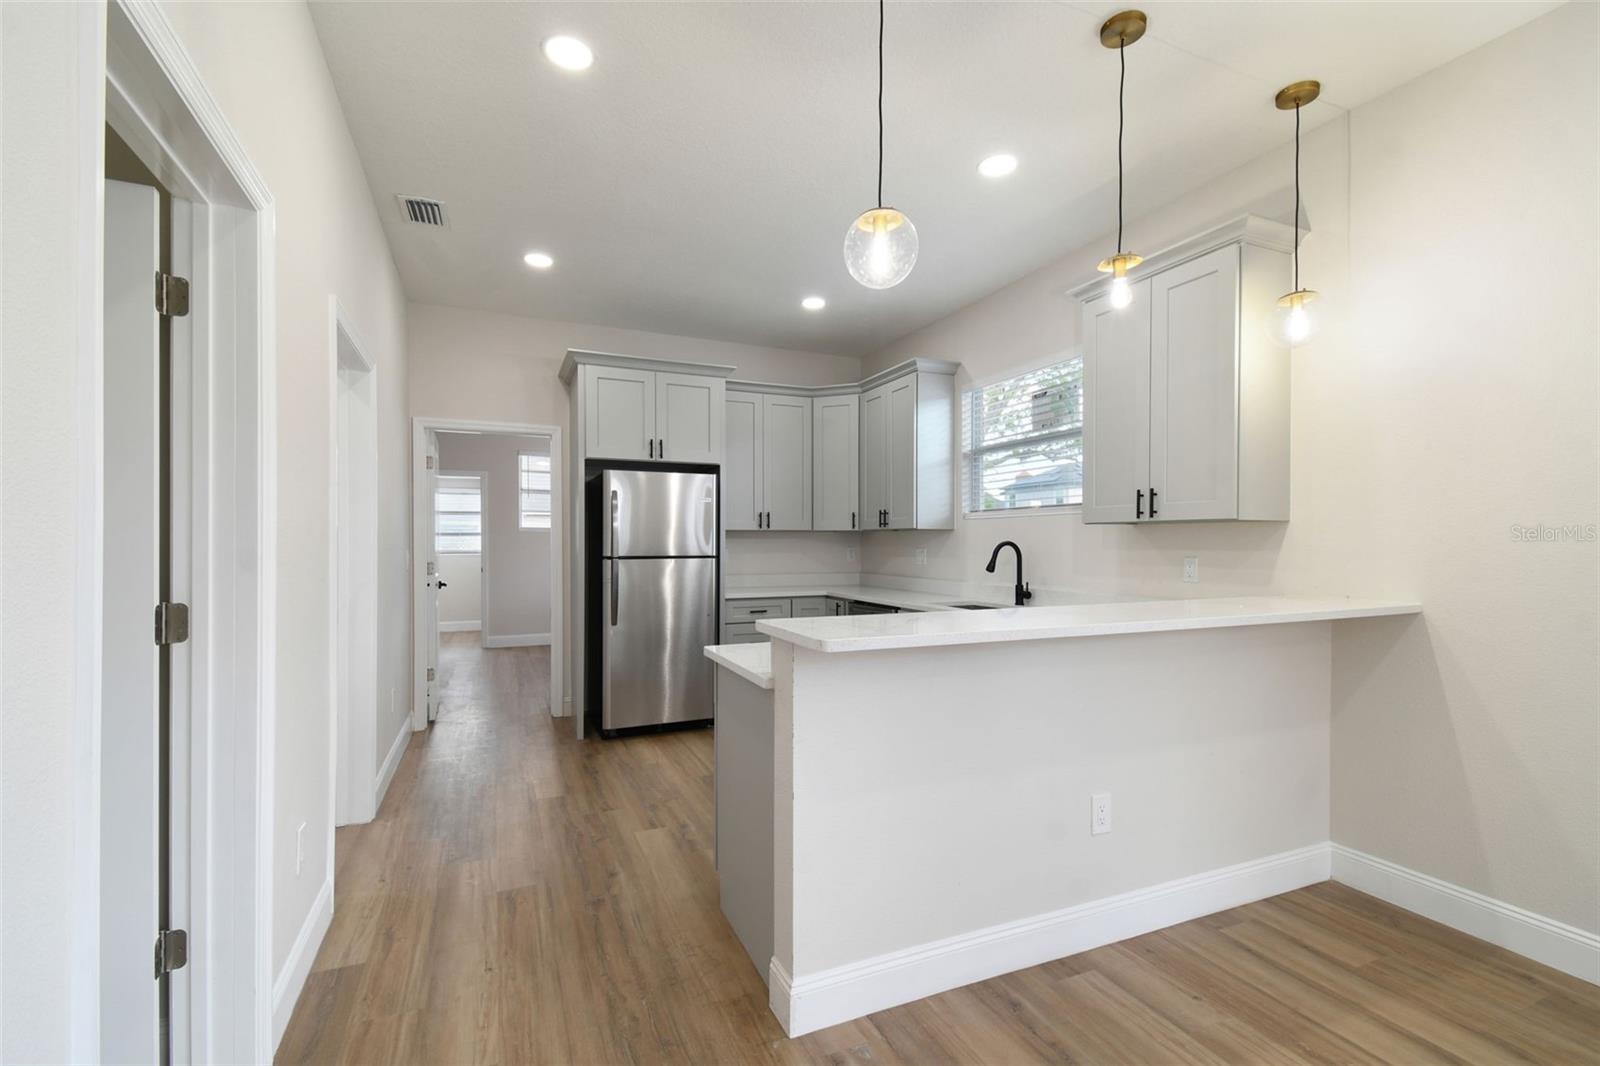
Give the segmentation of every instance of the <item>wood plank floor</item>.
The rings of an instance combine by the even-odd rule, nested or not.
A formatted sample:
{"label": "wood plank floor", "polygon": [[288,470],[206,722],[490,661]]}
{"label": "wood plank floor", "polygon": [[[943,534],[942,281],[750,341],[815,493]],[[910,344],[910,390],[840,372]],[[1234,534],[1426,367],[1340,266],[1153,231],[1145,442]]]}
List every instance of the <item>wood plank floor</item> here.
{"label": "wood plank floor", "polygon": [[475,634],[451,634],[441,649],[444,711],[429,732],[414,737],[375,822],[337,831],[336,915],[277,1055],[282,1063],[1313,1063],[1600,1063],[1600,989],[1330,882],[944,994],[790,1042],[767,1010],[765,986],[720,915],[712,856],[712,735],[707,731],[582,744],[571,737],[571,722],[547,716],[547,649],[479,650]]}

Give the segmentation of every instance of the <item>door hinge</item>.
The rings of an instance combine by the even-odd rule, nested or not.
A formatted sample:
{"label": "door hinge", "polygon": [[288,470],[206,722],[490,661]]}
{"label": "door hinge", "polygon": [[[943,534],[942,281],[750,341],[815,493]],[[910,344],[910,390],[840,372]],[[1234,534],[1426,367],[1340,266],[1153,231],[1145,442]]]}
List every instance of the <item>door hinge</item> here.
{"label": "door hinge", "polygon": [[425,457],[425,468],[431,471],[434,467],[434,457],[430,454]]}
{"label": "door hinge", "polygon": [[428,561],[426,564],[426,576],[432,576],[435,574],[436,564],[432,561]]}
{"label": "door hinge", "polygon": [[158,935],[155,946],[155,975],[157,979],[184,967],[187,962],[187,934],[185,930],[162,930]]}
{"label": "door hinge", "polygon": [[426,680],[430,682],[435,681],[435,668],[430,667],[426,669]]}
{"label": "door hinge", "polygon": [[155,643],[160,646],[183,643],[189,638],[189,609],[186,604],[162,602],[155,606],[154,631]]}
{"label": "door hinge", "polygon": [[186,316],[189,312],[190,294],[190,284],[187,279],[157,271],[156,277],[155,301],[157,312],[163,316],[174,317]]}

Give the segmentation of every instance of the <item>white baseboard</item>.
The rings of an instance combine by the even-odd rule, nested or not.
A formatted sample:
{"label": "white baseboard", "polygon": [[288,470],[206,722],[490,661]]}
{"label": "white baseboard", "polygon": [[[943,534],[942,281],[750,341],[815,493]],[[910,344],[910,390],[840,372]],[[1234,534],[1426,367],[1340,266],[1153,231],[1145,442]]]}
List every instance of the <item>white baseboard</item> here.
{"label": "white baseboard", "polygon": [[797,1036],[964,985],[1045,962],[1326,880],[1330,874],[1330,845],[1321,843],[1025,919],[1006,923],[795,978],[774,959],[769,970],[769,1003],[788,1035]]}
{"label": "white baseboard", "polygon": [[482,645],[487,648],[503,648],[550,645],[551,637],[549,633],[538,634],[521,634],[490,636],[486,635]]}
{"label": "white baseboard", "polygon": [[409,716],[399,730],[380,770],[375,783],[372,810],[375,817],[409,742],[412,733]]}
{"label": "white baseboard", "polygon": [[276,1052],[308,977],[316,955],[333,917],[334,899],[332,874],[330,870],[299,932],[283,967],[274,982],[272,993],[272,1047]]}
{"label": "white baseboard", "polygon": [[572,697],[568,696],[563,698],[561,702],[559,711],[553,715],[553,717],[562,718],[568,718],[572,717],[574,709],[574,702]]}
{"label": "white baseboard", "polygon": [[1368,894],[1581,979],[1600,985],[1600,936],[1340,844],[1330,844],[1332,879]]}
{"label": "white baseboard", "polygon": [[467,621],[459,621],[439,622],[439,632],[475,632],[481,630],[481,620],[469,620]]}

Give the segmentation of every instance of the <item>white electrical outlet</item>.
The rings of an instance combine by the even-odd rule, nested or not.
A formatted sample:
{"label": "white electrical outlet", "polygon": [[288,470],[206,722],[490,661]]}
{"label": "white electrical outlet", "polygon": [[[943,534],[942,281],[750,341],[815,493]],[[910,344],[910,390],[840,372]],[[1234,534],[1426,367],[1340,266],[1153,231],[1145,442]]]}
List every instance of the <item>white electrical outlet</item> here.
{"label": "white electrical outlet", "polygon": [[916,565],[923,566],[927,565],[928,559],[927,548],[917,548],[914,552],[914,561]]}
{"label": "white electrical outlet", "polygon": [[1197,556],[1186,556],[1183,561],[1183,574],[1182,581],[1190,583],[1194,583],[1199,581],[1199,564]]}
{"label": "white electrical outlet", "polygon": [[1107,793],[1099,793],[1091,795],[1091,835],[1099,835],[1111,832],[1111,795]]}
{"label": "white electrical outlet", "polygon": [[858,549],[852,546],[847,548],[846,553],[847,562],[856,562],[858,559]]}
{"label": "white electrical outlet", "polygon": [[302,873],[305,855],[304,854],[304,833],[307,826],[307,822],[301,822],[297,829],[296,836],[296,877]]}

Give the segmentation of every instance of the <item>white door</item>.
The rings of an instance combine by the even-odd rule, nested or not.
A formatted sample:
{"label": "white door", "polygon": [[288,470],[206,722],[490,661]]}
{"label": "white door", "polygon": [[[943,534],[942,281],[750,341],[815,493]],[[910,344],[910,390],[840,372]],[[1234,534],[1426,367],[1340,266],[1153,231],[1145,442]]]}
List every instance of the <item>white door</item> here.
{"label": "white door", "polygon": [[1082,315],[1084,414],[1083,451],[1083,522],[1088,523],[1130,523],[1148,516],[1150,387],[1150,281],[1135,283],[1133,303],[1125,309],[1115,310],[1104,295],[1083,303]]}
{"label": "white door", "polygon": [[1237,517],[1238,428],[1237,371],[1239,284],[1239,249],[1236,245],[1219,249],[1156,275],[1151,281],[1150,462],[1150,498],[1147,514],[1157,520],[1231,519]]}
{"label": "white door", "polygon": [[431,723],[438,715],[438,697],[441,686],[438,670],[439,662],[439,557],[437,549],[437,500],[439,477],[439,448],[436,431],[428,430],[426,434],[427,457],[425,462],[429,521],[429,535],[427,539],[427,552],[425,602],[428,630],[428,655],[425,673],[426,695],[426,717]]}
{"label": "white door", "polygon": [[754,530],[761,527],[762,491],[762,397],[757,393],[727,392],[724,403],[724,454],[721,480],[724,528],[728,530]]}
{"label": "white door", "polygon": [[644,460],[655,458],[656,428],[655,374],[647,371],[584,364],[586,453],[589,458]]}
{"label": "white door", "polygon": [[862,394],[860,398],[860,474],[859,478],[860,494],[859,522],[862,529],[885,528],[887,519],[888,463],[888,386],[880,386]]}
{"label": "white door", "polygon": [[910,529],[916,527],[917,417],[917,378],[915,373],[887,384],[887,487],[888,529]]}
{"label": "white door", "polygon": [[812,419],[810,398],[776,394],[763,396],[763,490],[766,528],[780,530],[810,530],[812,519]]}
{"label": "white door", "polygon": [[110,1062],[160,1061],[159,988],[153,969],[154,947],[160,927],[160,750],[159,655],[152,622],[160,594],[160,326],[155,303],[160,221],[158,191],[147,186],[105,181],[104,358],[104,557],[102,725],[100,969],[100,1060]]}
{"label": "white door", "polygon": [[855,395],[813,397],[813,530],[858,530],[860,454],[859,443],[860,426],[859,396]]}
{"label": "white door", "polygon": [[723,455],[724,380],[718,378],[657,372],[655,376],[656,434],[655,458],[688,463],[720,463]]}

